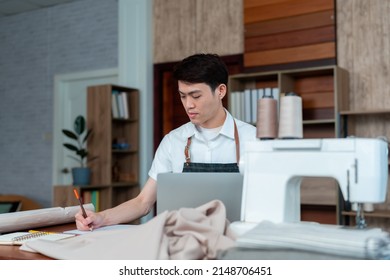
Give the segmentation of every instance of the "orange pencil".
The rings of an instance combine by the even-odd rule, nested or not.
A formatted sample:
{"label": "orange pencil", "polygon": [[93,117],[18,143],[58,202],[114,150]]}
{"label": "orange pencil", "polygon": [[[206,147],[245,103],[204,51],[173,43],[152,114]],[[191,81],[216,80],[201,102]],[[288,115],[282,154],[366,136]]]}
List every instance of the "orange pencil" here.
{"label": "orange pencil", "polygon": [[[85,210],[83,206],[82,199],[79,195],[76,189],[73,190],[75,195],[76,199],[78,199],[83,215],[84,218],[87,218],[87,215]],[[89,227],[90,231],[92,231],[92,227],[91,226]]]}

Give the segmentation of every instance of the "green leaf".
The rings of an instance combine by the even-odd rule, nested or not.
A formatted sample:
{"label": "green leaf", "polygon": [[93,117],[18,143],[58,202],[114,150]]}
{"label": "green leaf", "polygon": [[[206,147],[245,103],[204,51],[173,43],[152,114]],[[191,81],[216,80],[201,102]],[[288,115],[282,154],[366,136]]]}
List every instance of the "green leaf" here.
{"label": "green leaf", "polygon": [[89,129],[83,140],[83,143],[85,143],[92,132],[91,128],[90,131]]}
{"label": "green leaf", "polygon": [[74,131],[79,135],[80,135],[84,132],[86,125],[85,119],[84,117],[80,115],[81,116],[76,117],[74,124]]}
{"label": "green leaf", "polygon": [[84,149],[80,149],[82,150],[78,150],[77,153],[82,159],[88,155],[88,152]]}
{"label": "green leaf", "polygon": [[73,132],[69,130],[64,129],[62,130],[63,134],[72,139],[77,140],[78,140],[78,136]]}
{"label": "green leaf", "polygon": [[78,153],[79,150],[78,147],[77,147],[73,145],[68,143],[64,143],[63,145],[65,145],[63,146],[70,150],[74,151]]}

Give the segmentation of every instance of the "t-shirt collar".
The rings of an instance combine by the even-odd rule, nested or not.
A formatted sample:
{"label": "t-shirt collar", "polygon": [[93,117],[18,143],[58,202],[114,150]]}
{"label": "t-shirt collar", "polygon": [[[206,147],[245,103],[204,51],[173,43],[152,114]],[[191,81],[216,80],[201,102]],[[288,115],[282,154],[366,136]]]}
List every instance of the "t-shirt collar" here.
{"label": "t-shirt collar", "polygon": [[[232,139],[234,139],[234,120],[230,113],[225,109],[224,109],[226,113],[226,118],[219,133],[228,137]],[[189,130],[188,128],[186,138],[191,137],[195,135],[195,137],[200,138],[199,132],[196,128],[195,125],[190,122],[189,125]]]}

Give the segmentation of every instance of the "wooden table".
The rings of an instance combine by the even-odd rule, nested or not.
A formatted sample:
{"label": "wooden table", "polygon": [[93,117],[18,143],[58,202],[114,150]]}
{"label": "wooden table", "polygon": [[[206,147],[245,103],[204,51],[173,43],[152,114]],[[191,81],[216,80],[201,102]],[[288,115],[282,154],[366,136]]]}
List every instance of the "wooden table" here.
{"label": "wooden table", "polygon": [[[19,250],[20,246],[10,245],[0,245],[0,260],[51,260],[52,258],[46,256],[38,253],[33,253],[25,251]],[[54,226],[38,228],[34,228],[34,230],[46,231],[57,232],[61,232],[69,230],[73,230],[77,228],[75,223],[70,223],[68,224],[63,224]],[[23,231],[25,230],[20,230]]]}

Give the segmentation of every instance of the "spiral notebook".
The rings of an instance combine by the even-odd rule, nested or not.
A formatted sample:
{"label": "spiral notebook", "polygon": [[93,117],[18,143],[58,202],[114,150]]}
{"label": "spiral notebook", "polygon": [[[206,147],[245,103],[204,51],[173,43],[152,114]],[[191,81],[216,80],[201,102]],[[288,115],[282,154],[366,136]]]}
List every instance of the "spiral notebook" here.
{"label": "spiral notebook", "polygon": [[1,235],[0,236],[0,245],[21,245],[31,240],[41,239],[46,240],[55,241],[75,236],[75,234],[64,233],[44,232],[40,231],[42,232],[15,232],[7,234]]}

